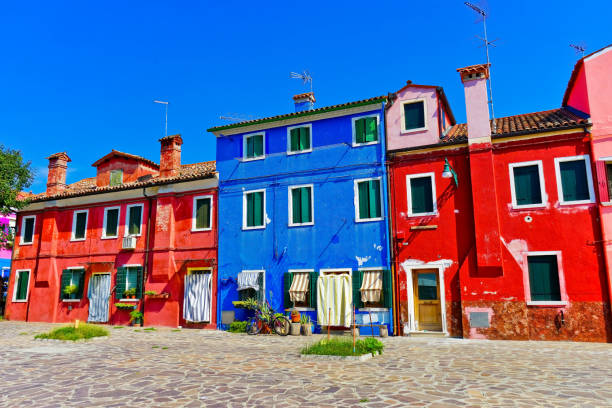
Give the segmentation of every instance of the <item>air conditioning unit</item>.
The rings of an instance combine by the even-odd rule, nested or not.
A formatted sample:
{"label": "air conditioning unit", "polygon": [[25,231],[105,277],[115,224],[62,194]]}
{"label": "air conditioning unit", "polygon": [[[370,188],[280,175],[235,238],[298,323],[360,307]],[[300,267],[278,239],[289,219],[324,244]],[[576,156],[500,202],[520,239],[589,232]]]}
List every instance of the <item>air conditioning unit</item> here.
{"label": "air conditioning unit", "polygon": [[131,235],[123,238],[123,246],[122,244],[123,249],[135,249],[136,245],[136,237]]}

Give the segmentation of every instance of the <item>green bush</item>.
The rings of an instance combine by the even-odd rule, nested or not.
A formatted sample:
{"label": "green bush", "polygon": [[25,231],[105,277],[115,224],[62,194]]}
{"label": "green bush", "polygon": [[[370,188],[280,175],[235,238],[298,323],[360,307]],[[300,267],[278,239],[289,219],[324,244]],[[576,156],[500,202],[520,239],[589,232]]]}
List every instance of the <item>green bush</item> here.
{"label": "green bush", "polygon": [[81,324],[77,329],[73,326],[68,326],[55,329],[48,333],[36,335],[35,338],[46,339],[66,340],[73,341],[97,337],[108,336],[109,333],[107,329],[99,326],[87,324]]}
{"label": "green bush", "polygon": [[231,323],[229,328],[229,332],[236,333],[245,333],[246,331],[247,321],[235,321]]}
{"label": "green bush", "polygon": [[381,354],[384,348],[384,344],[377,339],[373,338],[368,338],[364,340],[357,340],[355,344],[355,352],[353,352],[353,341],[349,338],[335,338],[330,340],[324,339],[305,347],[301,350],[301,354],[329,355],[346,356],[359,356],[365,354],[371,353],[372,355]]}

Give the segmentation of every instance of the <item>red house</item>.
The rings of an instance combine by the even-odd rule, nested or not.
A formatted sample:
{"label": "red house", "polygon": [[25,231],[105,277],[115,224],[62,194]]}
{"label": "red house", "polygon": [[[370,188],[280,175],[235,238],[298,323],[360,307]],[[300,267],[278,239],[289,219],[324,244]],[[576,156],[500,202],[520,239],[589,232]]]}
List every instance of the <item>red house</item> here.
{"label": "red house", "polygon": [[161,160],[159,165],[145,158],[113,150],[92,165],[97,169],[96,176],[66,186],[66,170],[70,159],[65,152],[49,156],[49,172],[46,192],[33,197],[30,204],[18,214],[14,254],[5,317],[12,320],[55,322],[84,321],[124,324],[130,320],[130,312],[135,309],[144,313],[144,325],[216,327],[217,247],[217,175],[214,162],[181,165],[181,136],[175,135],[161,139]]}
{"label": "red house", "polygon": [[[607,59],[607,63],[598,63],[592,76],[587,68],[572,77],[562,108],[489,120],[487,89],[488,65],[479,65],[458,69],[465,90],[467,124],[456,124],[441,87],[409,84],[397,92],[386,114],[395,279],[397,324],[404,334],[436,332],[469,338],[597,341],[612,341],[609,282],[611,267],[604,255],[610,244],[601,237],[605,227],[600,212],[610,209],[612,142],[610,135],[612,108],[601,93],[593,94],[594,89],[612,90],[612,53],[609,46],[594,56],[586,57],[577,64],[577,70],[589,66],[589,58]],[[600,154],[593,151],[594,111],[605,122],[598,140]],[[572,100],[581,100],[583,105],[573,104]]]}

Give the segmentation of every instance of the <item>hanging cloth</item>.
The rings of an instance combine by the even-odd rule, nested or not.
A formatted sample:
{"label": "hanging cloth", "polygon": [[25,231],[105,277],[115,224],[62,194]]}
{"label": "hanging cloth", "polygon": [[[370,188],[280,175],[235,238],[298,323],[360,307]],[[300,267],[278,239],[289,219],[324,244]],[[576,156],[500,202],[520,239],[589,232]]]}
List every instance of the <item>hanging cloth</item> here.
{"label": "hanging cloth", "polygon": [[185,287],[183,307],[183,318],[189,322],[210,322],[211,316],[211,273],[208,272],[204,273],[192,273],[185,276]]}
{"label": "hanging cloth", "polygon": [[291,286],[289,290],[290,300],[293,302],[304,302],[306,299],[306,294],[308,290],[309,278],[309,273],[293,273],[293,278]]}
{"label": "hanging cloth", "polygon": [[318,277],[317,292],[317,316],[319,324],[323,326],[336,326],[349,327],[352,323],[352,285],[351,276],[347,274],[341,274],[339,275],[322,275]]}
{"label": "hanging cloth", "polygon": [[89,300],[88,322],[101,322],[99,323],[107,322],[109,317],[109,305],[111,278],[111,274],[94,274],[89,278],[88,292],[87,296]]}
{"label": "hanging cloth", "polygon": [[251,288],[255,290],[256,292],[259,291],[259,278],[260,272],[256,271],[245,271],[238,274],[237,284],[238,286],[237,290],[242,290]]}
{"label": "hanging cloth", "polygon": [[362,302],[379,302],[380,300],[383,287],[382,272],[380,271],[364,271],[362,285],[360,289]]}

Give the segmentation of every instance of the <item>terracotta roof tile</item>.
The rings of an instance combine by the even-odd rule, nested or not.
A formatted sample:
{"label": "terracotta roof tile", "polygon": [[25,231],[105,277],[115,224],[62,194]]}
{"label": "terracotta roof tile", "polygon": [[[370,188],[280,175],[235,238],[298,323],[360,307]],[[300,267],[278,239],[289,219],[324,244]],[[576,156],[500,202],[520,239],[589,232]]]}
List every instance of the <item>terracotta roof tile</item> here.
{"label": "terracotta roof tile", "polygon": [[140,161],[149,165],[156,168],[160,168],[158,164],[150,160],[140,156],[127,153],[119,151],[113,149],[111,152],[96,161],[91,166],[96,167],[105,161],[109,160],[113,157],[120,157]]}

